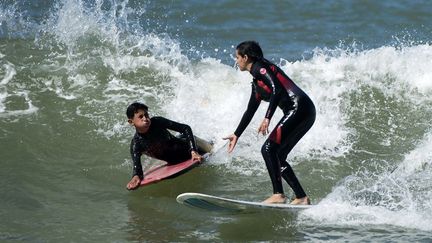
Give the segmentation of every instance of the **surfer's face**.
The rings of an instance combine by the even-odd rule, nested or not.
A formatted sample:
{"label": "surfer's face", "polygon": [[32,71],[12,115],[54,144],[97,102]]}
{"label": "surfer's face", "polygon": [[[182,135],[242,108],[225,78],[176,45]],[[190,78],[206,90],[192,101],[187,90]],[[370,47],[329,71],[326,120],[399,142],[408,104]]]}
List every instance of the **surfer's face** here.
{"label": "surfer's face", "polygon": [[249,59],[247,55],[241,56],[236,49],[236,62],[240,70],[243,71],[247,70],[247,66],[249,62]]}
{"label": "surfer's face", "polygon": [[137,130],[141,133],[143,133],[147,132],[151,124],[151,121],[148,112],[140,109],[136,114],[135,112],[133,119],[129,119],[129,121],[128,121],[130,124],[135,126]]}

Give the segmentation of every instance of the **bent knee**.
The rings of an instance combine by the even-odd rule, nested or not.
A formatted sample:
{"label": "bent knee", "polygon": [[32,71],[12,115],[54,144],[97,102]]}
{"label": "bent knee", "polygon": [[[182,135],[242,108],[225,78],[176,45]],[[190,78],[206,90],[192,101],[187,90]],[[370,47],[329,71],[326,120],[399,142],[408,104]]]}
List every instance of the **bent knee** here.
{"label": "bent knee", "polygon": [[267,141],[262,145],[261,150],[262,155],[264,156],[269,155],[273,153],[277,150],[276,145],[277,147],[277,144],[269,140],[265,140]]}

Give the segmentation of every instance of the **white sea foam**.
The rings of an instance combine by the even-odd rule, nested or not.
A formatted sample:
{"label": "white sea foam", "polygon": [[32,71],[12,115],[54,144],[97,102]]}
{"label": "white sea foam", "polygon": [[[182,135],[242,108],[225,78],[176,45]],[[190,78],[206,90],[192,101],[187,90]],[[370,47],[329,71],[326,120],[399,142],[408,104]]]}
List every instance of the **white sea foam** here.
{"label": "white sea foam", "polygon": [[[37,107],[33,105],[32,101],[29,96],[29,92],[24,90],[20,91],[16,91],[15,90],[13,94],[1,94],[0,92],[0,117],[3,118],[18,117],[24,115],[28,115],[37,112],[38,108]],[[12,97],[18,97],[23,99],[27,108],[25,109],[7,109],[4,103],[7,99]]]}
{"label": "white sea foam", "polygon": [[[34,106],[32,101],[29,95],[30,92],[20,85],[13,83],[14,78],[17,73],[14,65],[6,60],[6,56],[0,53],[0,64],[3,64],[0,67],[0,117],[5,118],[14,117],[31,114],[37,111],[39,109]],[[20,107],[26,106],[26,109],[20,109],[8,108],[8,104],[13,97],[21,101]]]}
{"label": "white sea foam", "polygon": [[313,220],[314,224],[319,224],[322,226],[333,226],[337,225],[344,226],[373,225],[388,225],[427,231],[432,231],[432,218],[429,210],[425,211],[421,209],[417,210],[409,208],[403,209],[398,211],[394,211],[382,206],[376,206],[354,205],[349,202],[343,201],[335,201],[334,198],[328,198],[327,200],[323,201],[318,205],[310,209],[303,211],[300,215],[300,220],[307,224]]}
{"label": "white sea foam", "polygon": [[344,226],[355,225],[389,225],[428,231],[432,231],[432,186],[430,182],[432,178],[431,164],[432,160],[432,134],[428,133],[426,137],[420,142],[417,147],[406,155],[403,160],[395,170],[389,171],[387,165],[381,168],[365,170],[347,177],[337,186],[315,207],[301,214],[302,219],[309,222],[332,225],[340,225]]}
{"label": "white sea foam", "polygon": [[[432,137],[430,131],[422,141],[417,142],[415,148],[406,154],[402,161],[379,161],[371,157],[367,162],[368,166],[343,179],[317,206],[300,214],[303,220],[326,225],[389,225],[428,231],[432,230],[432,205],[430,201],[432,197],[430,182],[432,175],[430,168],[432,157]],[[319,59],[318,63],[322,65],[328,64],[327,69],[331,69],[330,80],[333,82],[329,94],[338,105],[332,107],[339,111],[343,101],[340,94],[347,91],[354,90],[367,86],[375,87],[383,92],[383,94],[400,100],[405,103],[411,103],[430,111],[427,105],[431,90],[430,77],[432,73],[429,67],[432,50],[431,45],[419,45],[399,48],[391,47],[383,47],[376,49],[359,52],[354,52],[330,57],[325,54],[317,56],[306,62],[312,64]],[[319,97],[316,103],[323,103],[323,107],[331,104],[322,96],[316,90],[327,87],[323,80],[328,80],[329,75],[323,70],[324,75],[317,75],[318,84],[315,90],[312,85],[311,97]],[[338,134],[345,130],[343,118],[334,131]],[[398,165],[395,170],[391,172],[392,164]],[[307,69],[313,69],[316,65],[307,65]],[[375,170],[373,164],[380,164]],[[421,125],[425,121],[418,121]],[[391,133],[384,136],[392,136]],[[326,108],[322,110],[325,114]]]}
{"label": "white sea foam", "polygon": [[[339,225],[343,226],[356,225],[390,225],[429,231],[432,230],[432,205],[430,201],[432,195],[431,190],[430,181],[432,177],[430,172],[413,174],[409,175],[405,174],[390,174],[386,172],[372,176],[377,182],[372,182],[365,178],[352,176],[340,185],[334,188],[332,192],[317,205],[313,208],[304,212],[301,216],[304,221],[312,220],[312,222],[327,225]],[[358,183],[357,187],[353,188],[351,183]]]}
{"label": "white sea foam", "polygon": [[5,73],[1,81],[0,80],[0,85],[3,85],[1,86],[8,84],[16,74],[16,69],[15,71],[14,65],[8,62],[4,64],[3,63],[3,68],[2,72],[4,72]]}
{"label": "white sea foam", "polygon": [[432,160],[432,134],[430,131],[425,137],[423,141],[419,142],[416,148],[406,155],[405,155],[404,160],[396,169],[394,173],[397,173],[403,175],[414,175],[418,173],[425,173],[431,170]]}
{"label": "white sea foam", "polygon": [[[16,73],[16,72],[12,64],[8,63],[4,63],[2,68],[1,71],[2,75],[4,73],[3,77],[1,77],[0,86],[0,113],[1,113],[5,112],[6,108],[5,104],[4,103],[8,95],[7,87],[6,86]],[[0,52],[0,58],[2,58],[3,60],[4,54],[3,56]]]}

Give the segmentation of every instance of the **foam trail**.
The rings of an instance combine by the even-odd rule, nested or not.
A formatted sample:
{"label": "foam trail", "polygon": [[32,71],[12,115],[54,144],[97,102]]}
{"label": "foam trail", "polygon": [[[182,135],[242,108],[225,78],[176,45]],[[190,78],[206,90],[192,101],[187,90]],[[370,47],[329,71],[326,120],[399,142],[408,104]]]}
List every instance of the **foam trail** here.
{"label": "foam trail", "polygon": [[[7,95],[5,96],[0,94],[0,117],[4,118],[15,117],[15,116],[28,115],[34,113],[38,111],[38,108],[32,104],[32,100],[29,97],[29,92],[27,91],[19,91],[12,95]],[[15,110],[10,110],[4,109],[3,111],[1,110],[3,105],[2,106],[3,101],[10,97],[22,97],[24,100],[28,108],[27,109]]]}
{"label": "foam trail", "polygon": [[[432,207],[430,200],[432,195],[430,186],[420,186],[420,188],[414,189],[423,183],[428,183],[432,177],[430,175],[418,174],[413,177],[409,176],[400,177],[393,174],[383,173],[379,175],[372,176],[376,182],[374,183],[363,177],[359,177],[353,176],[345,181],[342,185],[338,186],[325,198],[315,207],[302,214],[303,220],[310,220],[322,224],[346,226],[363,224],[376,225],[392,225],[429,231],[432,230]],[[354,183],[365,186],[353,186]]]}
{"label": "foam trail", "polygon": [[[430,170],[432,138],[430,128],[420,141],[410,137],[406,137],[401,131],[412,128],[395,126],[409,118],[399,115],[390,117],[388,123],[383,125],[388,129],[384,136],[400,143],[388,145],[399,146],[404,149],[410,146],[401,146],[406,139],[415,141],[414,149],[410,151],[403,157],[402,161],[382,159],[378,157],[371,156],[357,162],[363,165],[350,175],[342,179],[325,198],[321,200],[317,206],[301,214],[302,220],[314,223],[345,226],[366,224],[373,225],[389,225],[428,231],[432,230],[432,206],[430,202],[432,197],[430,182],[432,178],[432,174]],[[432,47],[426,44],[412,46],[405,46],[398,48],[389,46],[365,51],[347,52],[333,56],[323,53],[311,59],[311,63],[315,63],[327,68],[318,68],[325,74],[316,76],[319,84],[316,89],[324,87],[323,82],[328,77],[333,87],[350,92],[356,92],[369,91],[360,94],[369,99],[375,98],[369,92],[371,87],[380,92],[385,97],[380,99],[389,102],[393,100],[393,104],[389,105],[381,101],[371,100],[376,105],[388,105],[389,109],[397,110],[397,104],[403,107],[406,114],[417,115],[421,118],[430,120],[427,115],[420,115],[431,113],[428,98],[431,92],[430,78],[432,74],[429,67]],[[425,123],[422,119],[409,124],[421,130],[425,127]],[[346,97],[342,91],[335,97],[339,107],[344,104],[343,100],[338,101],[338,97]],[[375,132],[374,129],[378,129],[380,124],[375,123],[376,127],[369,127],[368,131]],[[365,107],[365,109],[383,109],[387,107]],[[308,68],[313,71],[318,65],[313,65]],[[325,69],[333,68],[327,76]],[[353,108],[354,104],[348,103],[348,108]],[[312,95],[319,98],[319,92]],[[361,124],[362,120],[353,121]],[[400,164],[393,170],[395,164]],[[306,74],[299,73],[299,77]],[[416,133],[420,131],[413,129]]]}
{"label": "foam trail", "polygon": [[304,220],[311,220],[322,224],[351,225],[367,224],[374,225],[391,225],[428,231],[432,230],[432,187],[430,183],[432,179],[432,172],[430,169],[432,158],[431,150],[432,146],[432,135],[430,132],[425,138],[416,148],[406,155],[401,164],[393,171],[388,170],[389,167],[381,164],[374,169],[365,169],[344,179],[342,183],[334,188],[332,192],[327,196],[314,208],[305,212],[302,216]]}
{"label": "foam trail", "polygon": [[[14,68],[12,64],[8,63],[4,63],[3,66],[3,70],[0,72],[5,74],[0,82],[0,113],[1,113],[5,112],[6,108],[5,104],[4,103],[7,97],[8,97],[8,93],[6,85],[9,83],[16,74],[16,70]],[[4,55],[0,53],[0,58],[4,59]]]}
{"label": "foam trail", "polygon": [[399,174],[414,175],[418,173],[425,173],[431,169],[432,159],[432,134],[430,131],[416,148],[405,156],[404,161],[395,169],[394,173]]}
{"label": "foam trail", "polygon": [[[0,117],[5,118],[14,117],[18,116],[31,114],[37,111],[39,109],[33,105],[31,100],[29,96],[29,91],[23,89],[12,82],[17,73],[14,65],[6,60],[4,55],[0,53],[0,60],[4,67],[0,70],[0,74],[5,74],[1,77],[0,86]],[[18,109],[12,110],[7,107],[8,103],[12,103],[11,99],[23,100],[20,102],[24,102],[28,108],[26,109]]]}

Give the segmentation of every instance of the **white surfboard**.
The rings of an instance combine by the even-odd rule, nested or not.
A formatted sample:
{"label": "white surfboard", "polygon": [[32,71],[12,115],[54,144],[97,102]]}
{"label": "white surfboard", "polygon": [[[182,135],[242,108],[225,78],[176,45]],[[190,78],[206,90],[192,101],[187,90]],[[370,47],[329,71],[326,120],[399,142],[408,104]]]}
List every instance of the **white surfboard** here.
{"label": "white surfboard", "polygon": [[310,208],[314,205],[302,205],[280,204],[270,204],[259,202],[255,202],[239,200],[231,199],[198,193],[185,193],[178,195],[176,200],[181,204],[187,205],[193,207],[212,211],[216,211],[237,212],[250,210],[263,209],[280,209],[285,210],[296,211]]}

